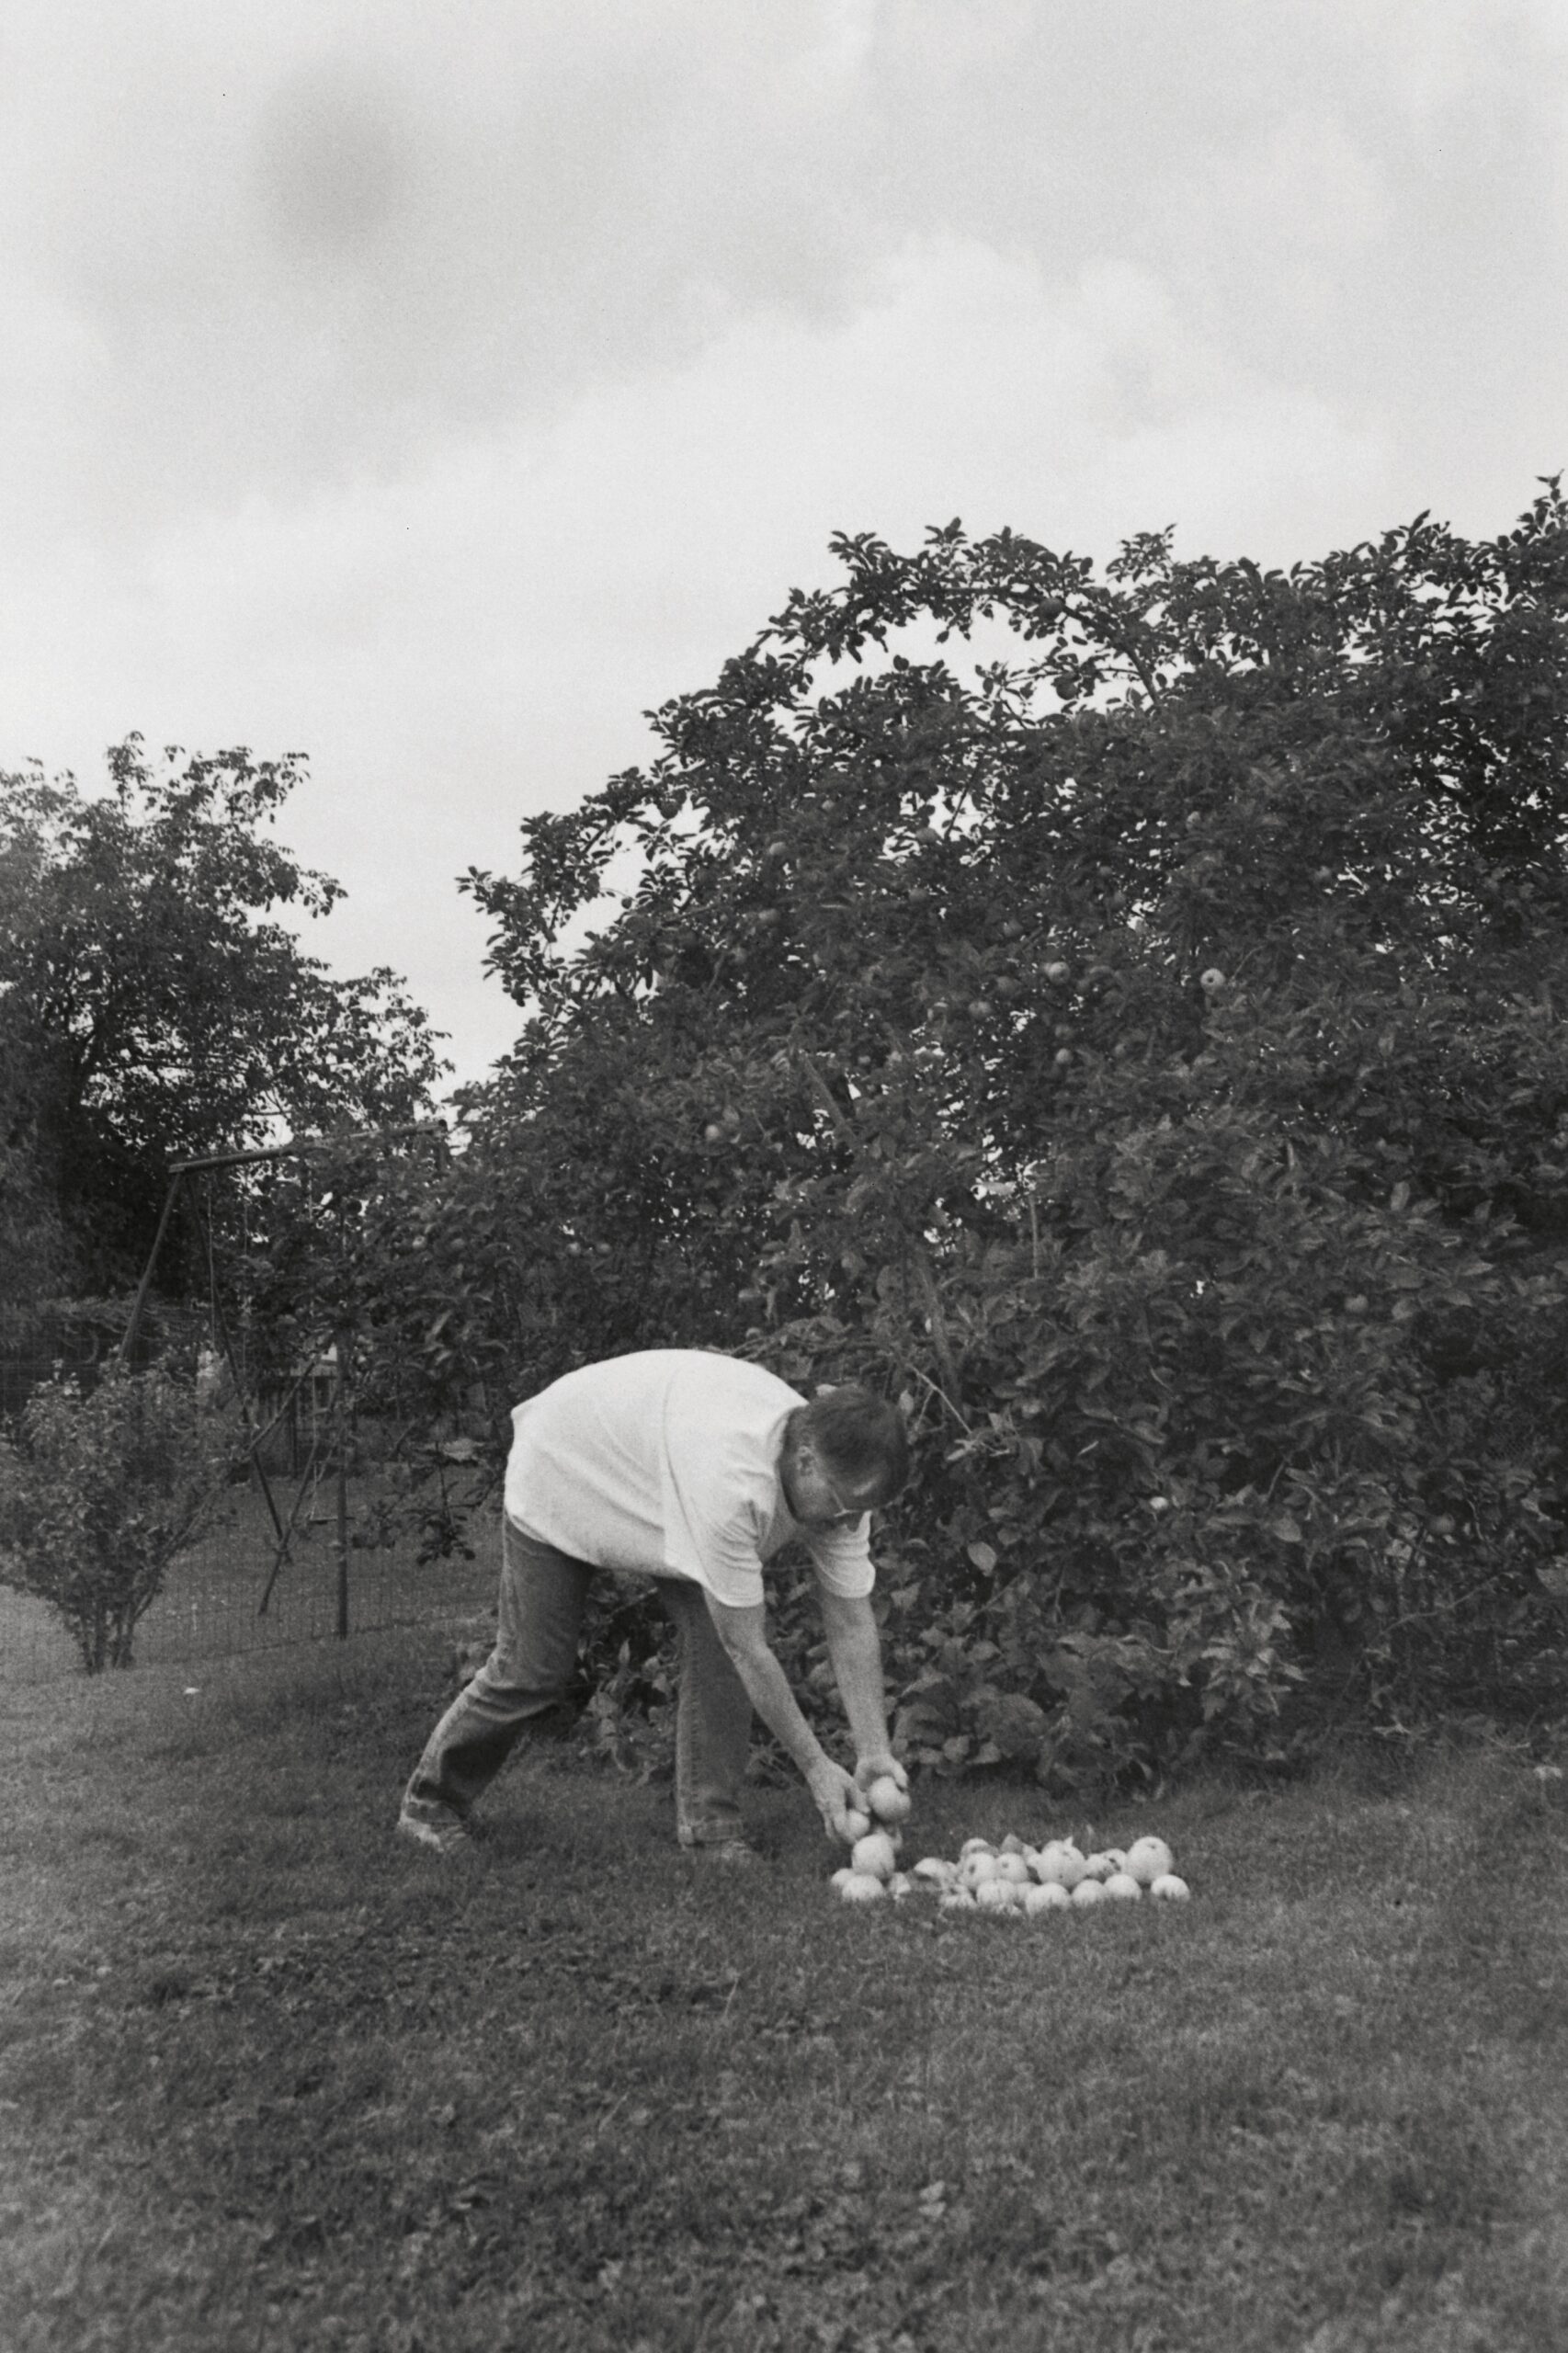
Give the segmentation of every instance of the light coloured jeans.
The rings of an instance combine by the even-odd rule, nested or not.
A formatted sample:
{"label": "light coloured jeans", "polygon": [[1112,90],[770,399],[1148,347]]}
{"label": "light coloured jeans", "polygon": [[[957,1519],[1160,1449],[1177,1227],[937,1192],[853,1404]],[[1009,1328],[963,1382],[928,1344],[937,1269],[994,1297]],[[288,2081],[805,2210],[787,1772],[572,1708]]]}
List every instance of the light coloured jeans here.
{"label": "light coloured jeans", "polygon": [[[585,1597],[595,1568],[527,1535],[504,1515],[497,1640],[488,1660],[439,1720],[408,1784],[403,1805],[426,1818],[445,1813],[462,1820],[501,1768],[520,1736],[558,1709],[574,1669]],[[712,1624],[702,1589],[687,1580],[659,1579],[659,1597],[677,1627],[680,1656],[676,1720],[676,1792],[677,1836],[682,1846],[699,1846],[741,1836],[740,1792],[748,1756],[752,1705]]]}

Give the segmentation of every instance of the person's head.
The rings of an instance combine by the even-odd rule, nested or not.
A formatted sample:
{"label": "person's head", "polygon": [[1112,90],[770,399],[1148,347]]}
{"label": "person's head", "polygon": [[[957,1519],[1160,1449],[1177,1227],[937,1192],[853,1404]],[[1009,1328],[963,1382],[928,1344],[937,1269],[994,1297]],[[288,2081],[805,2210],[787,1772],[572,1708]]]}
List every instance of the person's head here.
{"label": "person's head", "polygon": [[868,1511],[886,1504],[904,1485],[909,1467],[907,1438],[899,1409],[858,1385],[846,1385],[823,1392],[790,1415],[786,1426],[781,1468],[786,1498],[793,1517],[804,1525],[817,1527],[853,1522]]}

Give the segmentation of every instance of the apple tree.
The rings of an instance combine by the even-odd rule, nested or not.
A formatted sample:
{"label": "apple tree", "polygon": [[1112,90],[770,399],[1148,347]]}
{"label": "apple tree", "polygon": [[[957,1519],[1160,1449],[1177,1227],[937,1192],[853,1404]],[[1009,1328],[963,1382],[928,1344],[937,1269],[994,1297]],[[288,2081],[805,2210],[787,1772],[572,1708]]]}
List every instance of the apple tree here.
{"label": "apple tree", "polygon": [[1267,1751],[1308,1699],[1342,1694],[1389,1716],[1443,1702],[1540,1706],[1560,1688],[1568,1181],[1568,881],[1562,854],[1568,789],[1568,512],[1552,481],[1510,532],[1471,543],[1428,517],[1288,572],[1175,555],[1168,532],[1138,537],[1102,568],[1008,532],[971,541],[954,522],[903,555],[869,535],[837,540],[838,585],[800,593],[713,683],[654,713],[659,754],[574,809],[526,820],[522,875],[468,877],[494,927],[490,958],[526,1015],[516,1051],[474,1103],[460,1190],[490,1254],[488,1277],[427,1290],[520,1393],[586,1356],[668,1340],[751,1349],[801,1382],[861,1372],[903,1395],[918,1438],[919,1478],[888,1531],[885,1632],[911,1755],[953,1769],[1012,1759],[1058,1781],[1234,1742]]}

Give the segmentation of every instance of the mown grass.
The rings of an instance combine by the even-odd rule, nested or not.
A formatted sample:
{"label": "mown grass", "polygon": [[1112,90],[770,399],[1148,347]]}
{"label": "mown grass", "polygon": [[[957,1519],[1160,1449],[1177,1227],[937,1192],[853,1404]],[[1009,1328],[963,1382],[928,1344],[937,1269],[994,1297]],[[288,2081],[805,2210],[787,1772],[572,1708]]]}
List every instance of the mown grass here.
{"label": "mown grass", "polygon": [[[836,2347],[849,2353],[1050,2347],[1066,2353],[1506,2353],[1568,2345],[1568,1820],[1562,1788],[1499,1752],[1445,1755],[1404,1784],[1380,1788],[1353,1764],[1267,1797],[1215,1779],[1095,1821],[1103,1838],[1158,1825],[1196,1888],[1191,1905],[1025,1924],[838,1906],[824,1883],[833,1860],[799,1791],[756,1792],[765,1873],[696,1872],[670,1841],[667,1793],[613,1781],[551,1750],[515,1766],[495,1794],[485,1847],[454,1868],[398,1845],[390,1827],[399,1786],[441,1698],[436,1644],[409,1635],[207,1673],[195,1695],[157,1670],[19,1695],[0,1880],[0,2340],[17,2353],[328,2347],[388,2353]],[[923,1790],[915,1847],[950,1853],[970,1831],[1074,1829],[1024,1790]]]}

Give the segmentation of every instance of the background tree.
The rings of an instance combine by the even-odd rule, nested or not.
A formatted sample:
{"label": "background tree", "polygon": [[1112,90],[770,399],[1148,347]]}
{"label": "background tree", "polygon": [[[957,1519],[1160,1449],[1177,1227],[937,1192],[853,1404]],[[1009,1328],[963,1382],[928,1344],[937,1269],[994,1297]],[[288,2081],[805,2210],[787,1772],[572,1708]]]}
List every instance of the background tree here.
{"label": "background tree", "polygon": [[170,1159],[244,1147],[277,1131],[405,1120],[426,1109],[440,1063],[426,1020],[389,970],[339,981],[302,949],[278,912],[326,915],[341,891],[269,837],[277,812],[301,775],[297,757],[256,763],[243,748],[194,757],[171,748],[154,768],[134,735],[108,754],[109,790],[95,796],[37,770],[0,777],[0,889],[13,918],[0,932],[0,1212],[25,1241],[33,1291],[111,1292],[133,1282],[151,1244]]}
{"label": "background tree", "polygon": [[[0,1352],[14,1350],[25,1337],[40,1302],[57,1290],[62,1277],[64,1252],[57,1204],[51,1195],[40,1163],[35,1112],[38,1074],[30,1065],[28,1040],[0,992],[0,1265],[6,1271],[0,1286]],[[0,958],[18,961],[35,923],[38,863],[29,830],[16,825],[0,839]]]}
{"label": "background tree", "polygon": [[1233,1738],[1267,1749],[1297,1691],[1344,1691],[1390,1719],[1437,1699],[1560,1696],[1568,1052],[1564,1051],[1568,515],[1553,481],[1510,533],[1472,544],[1427,518],[1288,573],[1175,556],[1165,532],[1131,541],[1103,571],[1006,532],[971,543],[955,522],[904,556],[871,537],[838,540],[842,585],[800,596],[715,682],[655,714],[662,752],[572,812],[528,820],[522,877],[469,876],[494,926],[490,957],[528,1018],[494,1085],[475,1097],[451,1209],[400,1268],[404,1331],[432,1330],[431,1370],[486,1360],[521,1394],[586,1355],[676,1337],[753,1349],[799,1381],[890,1370],[918,1429],[920,1474],[895,1529],[885,1628],[913,1752],[956,1766],[1014,1755],[1058,1779]]}

